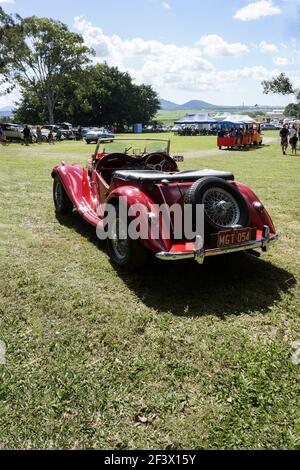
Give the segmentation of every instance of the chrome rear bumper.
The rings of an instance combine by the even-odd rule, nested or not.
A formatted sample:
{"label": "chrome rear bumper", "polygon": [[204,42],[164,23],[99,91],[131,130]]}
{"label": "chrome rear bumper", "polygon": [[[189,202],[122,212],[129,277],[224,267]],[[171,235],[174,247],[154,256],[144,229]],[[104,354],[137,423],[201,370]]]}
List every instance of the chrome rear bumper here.
{"label": "chrome rear bumper", "polygon": [[260,249],[264,252],[267,252],[271,244],[278,240],[279,236],[277,235],[270,235],[270,231],[268,226],[265,226],[263,230],[263,235],[261,239],[257,240],[253,240],[242,244],[219,248],[207,249],[205,250],[204,248],[190,252],[161,252],[156,254],[156,257],[161,260],[169,261],[173,261],[191,259],[195,259],[199,264],[203,264],[205,258],[215,256],[243,251],[254,250]]}

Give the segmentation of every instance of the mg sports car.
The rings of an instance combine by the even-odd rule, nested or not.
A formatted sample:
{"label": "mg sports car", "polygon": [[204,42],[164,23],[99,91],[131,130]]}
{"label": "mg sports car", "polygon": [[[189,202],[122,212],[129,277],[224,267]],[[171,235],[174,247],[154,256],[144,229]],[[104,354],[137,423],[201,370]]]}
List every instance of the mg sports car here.
{"label": "mg sports car", "polygon": [[[97,228],[97,233],[107,234],[107,247],[110,258],[117,265],[132,269],[142,266],[151,255],[161,260],[172,262],[179,260],[193,259],[201,263],[209,257],[235,252],[244,251],[259,255],[259,251],[265,252],[278,237],[273,222],[265,207],[253,191],[243,183],[237,182],[231,172],[207,169],[180,171],[177,164],[183,158],[170,156],[170,141],[161,139],[103,139],[98,141],[95,152],[84,167],[78,164],[67,164],[63,161],[53,169],[52,176],[54,180],[53,191],[55,209],[57,214],[71,214],[74,209],[88,222]],[[192,237],[187,238],[183,232],[179,237],[175,231],[174,206],[181,208],[189,207],[193,226]],[[125,228],[120,215],[121,210],[126,211],[126,225],[134,219],[132,209],[138,205],[140,217],[138,229],[143,228],[146,236],[129,236],[128,224]],[[198,233],[194,220],[199,206],[203,208],[203,231]],[[109,208],[114,208],[110,228],[106,230],[107,213]],[[156,236],[147,236],[154,224],[156,228]],[[184,225],[185,219],[179,210],[179,218]],[[159,208],[163,205],[165,209],[160,213]],[[169,231],[165,230],[166,225],[170,227]]]}

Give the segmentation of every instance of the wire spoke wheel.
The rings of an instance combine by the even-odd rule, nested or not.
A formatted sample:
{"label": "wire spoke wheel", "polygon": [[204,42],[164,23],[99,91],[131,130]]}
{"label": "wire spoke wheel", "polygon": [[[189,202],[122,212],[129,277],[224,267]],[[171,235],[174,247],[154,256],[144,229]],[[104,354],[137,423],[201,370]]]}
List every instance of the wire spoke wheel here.
{"label": "wire spoke wheel", "polygon": [[61,210],[63,206],[63,190],[62,186],[60,182],[57,182],[54,187],[54,197],[56,205],[59,211],[60,210]]}
{"label": "wire spoke wheel", "polygon": [[129,249],[128,237],[126,228],[119,218],[117,218],[114,223],[112,229],[111,239],[112,249],[114,250],[115,254],[120,261],[124,260],[128,257]]}
{"label": "wire spoke wheel", "polygon": [[221,227],[225,228],[229,228],[234,225],[238,225],[241,215],[239,205],[236,199],[227,191],[221,188],[217,187],[211,187],[204,193],[202,201],[205,207],[205,212],[208,218],[214,223]]}

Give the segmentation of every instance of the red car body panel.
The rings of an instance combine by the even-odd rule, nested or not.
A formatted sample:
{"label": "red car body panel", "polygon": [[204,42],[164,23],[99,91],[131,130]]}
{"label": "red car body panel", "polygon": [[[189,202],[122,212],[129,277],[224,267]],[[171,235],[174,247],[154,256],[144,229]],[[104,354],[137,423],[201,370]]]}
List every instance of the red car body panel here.
{"label": "red car body panel", "polygon": [[[160,205],[165,204],[170,208],[174,204],[184,205],[185,196],[187,191],[194,182],[186,182],[170,181],[166,184],[149,180],[133,180],[128,181],[115,175],[112,179],[107,182],[103,170],[97,171],[95,167],[106,155],[96,151],[93,162],[88,162],[87,169],[78,164],[69,165],[62,162],[53,169],[52,178],[58,177],[75,208],[86,221],[96,227],[103,228],[103,219],[105,215],[105,208],[107,203],[115,203],[122,198],[126,198],[126,202],[129,209],[138,203],[142,208],[143,220],[147,226],[150,234],[150,216],[159,217],[159,239],[149,238],[139,240],[147,249],[159,255],[168,255],[175,260],[177,255],[197,253],[197,241],[193,242],[184,240],[174,241],[171,234],[166,236],[164,221],[158,211]],[[270,216],[257,196],[249,187],[242,183],[233,181],[227,183],[234,185],[244,197],[249,209],[249,227],[257,229],[256,235],[257,247],[264,250],[265,232],[267,227],[267,243],[271,237],[274,241],[277,237],[275,228]],[[212,252],[218,248],[211,249],[205,243],[204,250],[208,252]],[[112,171],[123,169],[117,167],[113,170],[108,169]],[[121,163],[116,159],[116,164]],[[177,173],[178,169],[173,171]]]}
{"label": "red car body panel", "polygon": [[[96,195],[92,193],[90,183],[90,178],[86,169],[79,165],[59,165],[54,168],[52,176],[58,175],[61,180],[68,195],[74,206],[86,221],[95,226],[102,222],[101,211],[98,210],[100,202]],[[171,206],[177,203],[182,204],[186,192],[192,183],[176,183],[170,184],[166,187],[160,183],[151,187],[151,191],[155,197],[151,198],[145,191],[150,189],[150,184],[142,189],[138,183],[129,185],[124,181],[118,180],[114,180],[105,203],[109,203],[122,197],[126,197],[129,208],[132,204],[141,204],[150,209],[152,205],[164,203],[158,188],[162,188],[167,204]],[[264,207],[259,213],[252,204],[256,202],[261,202],[254,192],[245,184],[237,182],[230,181],[228,182],[236,186],[243,195],[248,204],[250,216],[250,226],[258,228],[257,237],[259,238],[264,225],[269,225],[271,234],[275,235],[276,231],[272,219]],[[142,240],[146,247],[154,252],[162,250],[172,251],[189,250],[194,244],[191,242],[183,242],[172,245],[171,240]],[[99,195],[99,185],[96,189]]]}

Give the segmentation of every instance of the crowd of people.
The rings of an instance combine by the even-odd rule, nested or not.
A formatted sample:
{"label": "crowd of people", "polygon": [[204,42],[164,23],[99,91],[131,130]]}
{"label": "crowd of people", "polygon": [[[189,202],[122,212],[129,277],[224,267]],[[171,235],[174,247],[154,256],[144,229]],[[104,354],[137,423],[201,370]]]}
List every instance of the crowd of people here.
{"label": "crowd of people", "polygon": [[182,136],[216,136],[217,134],[217,128],[215,127],[208,129],[201,128],[194,126],[184,126],[179,129],[175,134]]}
{"label": "crowd of people", "polygon": [[[33,131],[27,124],[22,131],[23,138],[21,143],[27,146],[34,142],[41,143],[46,141],[50,144],[53,144],[62,140],[62,132],[60,128],[56,129],[52,129],[42,132],[42,127],[38,126]],[[4,129],[0,126],[0,143],[7,144],[7,137]]]}
{"label": "crowd of people", "polygon": [[[62,132],[60,128],[56,129],[50,129],[48,133],[46,135],[42,133],[42,129],[41,126],[37,126],[35,133],[37,143],[41,143],[45,141],[46,140],[50,144],[54,144],[56,140],[57,141],[61,141],[62,139]],[[32,134],[30,128],[26,125],[24,129],[23,128],[24,141],[25,145],[29,145],[30,142],[32,142]]]}
{"label": "crowd of people", "polygon": [[283,155],[286,155],[287,150],[289,145],[290,144],[292,152],[292,156],[297,154],[297,145],[300,138],[300,128],[297,129],[295,125],[294,125],[289,128],[288,125],[284,125],[282,129],[280,130],[281,144]]}

